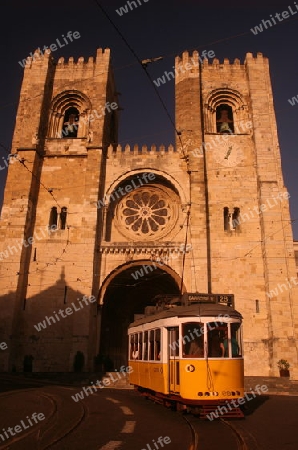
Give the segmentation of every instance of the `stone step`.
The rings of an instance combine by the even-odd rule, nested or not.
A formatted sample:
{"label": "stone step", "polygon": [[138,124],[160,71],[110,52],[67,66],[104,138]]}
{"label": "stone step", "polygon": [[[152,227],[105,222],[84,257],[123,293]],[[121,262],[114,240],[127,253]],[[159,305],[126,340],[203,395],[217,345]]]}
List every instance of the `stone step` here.
{"label": "stone step", "polygon": [[263,386],[263,385],[267,386],[268,390],[264,395],[291,395],[298,396],[298,380],[291,380],[287,377],[260,377],[246,376],[245,379],[245,391],[248,392],[255,389],[257,385]]}

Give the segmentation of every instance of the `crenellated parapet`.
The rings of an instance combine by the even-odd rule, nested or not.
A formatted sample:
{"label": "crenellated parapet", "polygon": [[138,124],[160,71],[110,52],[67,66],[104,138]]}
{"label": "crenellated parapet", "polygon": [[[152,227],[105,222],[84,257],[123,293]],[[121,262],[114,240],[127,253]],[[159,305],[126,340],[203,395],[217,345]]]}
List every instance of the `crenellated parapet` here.
{"label": "crenellated parapet", "polygon": [[252,53],[247,53],[245,60],[242,65],[240,59],[236,58],[232,63],[227,57],[221,62],[216,57],[213,61],[209,63],[207,59],[202,64],[203,68],[203,72],[207,70],[209,73],[214,72],[219,76],[221,76],[220,74],[228,75],[233,74],[239,74],[246,71],[247,64],[262,64],[269,60],[265,57],[264,57],[262,53],[258,53],[255,58]]}
{"label": "crenellated parapet", "polygon": [[237,74],[245,71],[245,66],[241,63],[239,59],[237,58],[232,62],[227,58],[225,58],[221,63],[219,59],[215,58],[209,64],[208,60],[204,60],[203,65],[203,72],[208,71],[209,73],[214,72],[220,77],[222,73],[225,76],[232,74]]}
{"label": "crenellated parapet", "polygon": [[258,52],[256,57],[251,53],[250,52],[246,54],[246,57],[244,63],[246,64],[251,63],[258,64],[268,63],[268,58],[263,56],[264,55],[260,52]]}
{"label": "crenellated parapet", "polygon": [[24,69],[26,70],[31,69],[36,67],[45,66],[47,67],[49,63],[54,65],[54,59],[52,56],[51,52],[48,48],[43,53],[39,48],[37,49],[36,49],[32,56],[28,56],[25,60],[27,61],[23,60],[25,62]]}
{"label": "crenellated parapet", "polygon": [[207,57],[202,59],[197,51],[195,51],[192,53],[185,51],[182,55],[175,58],[175,79],[177,84],[184,79],[198,77],[199,75],[199,69],[200,63],[203,71],[215,71],[218,75],[223,72],[225,73],[245,70],[245,66],[249,61],[253,60],[257,63],[264,59],[267,60],[260,52],[255,59],[251,53],[247,53],[246,58],[244,64],[241,64],[240,59],[237,58],[236,57],[232,63],[227,57],[222,61],[216,58],[209,60]]}
{"label": "crenellated parapet", "polygon": [[87,58],[79,57],[77,61],[72,57],[69,57],[67,61],[64,57],[60,57],[57,64],[57,70],[61,69],[74,68],[78,69],[83,68],[93,68],[97,65],[108,65],[110,61],[110,49],[108,48],[105,49],[99,48],[97,50],[96,57],[91,56]]}
{"label": "crenellated parapet", "polygon": [[76,68],[94,68],[95,65],[102,64],[109,64],[110,60],[110,49],[108,48],[104,49],[100,48],[97,49],[96,57],[91,56],[86,58],[84,57],[79,57],[76,61],[72,56],[67,59],[60,57],[56,63],[54,59],[53,54],[50,49],[46,49],[44,52],[39,48],[29,55],[26,59],[24,67],[26,69],[30,69],[36,66],[47,64],[50,62],[57,65],[57,69]]}
{"label": "crenellated parapet", "polygon": [[186,51],[182,53],[182,57],[177,56],[175,59],[175,66],[173,67],[175,70],[175,82],[178,83],[184,79],[189,78],[199,78],[199,69],[200,59],[199,54],[196,50],[191,54]]}

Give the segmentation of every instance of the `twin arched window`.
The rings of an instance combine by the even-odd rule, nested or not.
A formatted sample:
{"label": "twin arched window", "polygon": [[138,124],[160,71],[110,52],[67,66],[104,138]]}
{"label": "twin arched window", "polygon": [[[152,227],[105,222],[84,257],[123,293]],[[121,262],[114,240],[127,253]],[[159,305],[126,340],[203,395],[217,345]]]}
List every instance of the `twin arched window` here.
{"label": "twin arched window", "polygon": [[52,232],[58,229],[64,230],[66,227],[67,212],[67,208],[62,206],[60,214],[58,215],[57,207],[52,207],[50,213],[49,224],[49,228]]}

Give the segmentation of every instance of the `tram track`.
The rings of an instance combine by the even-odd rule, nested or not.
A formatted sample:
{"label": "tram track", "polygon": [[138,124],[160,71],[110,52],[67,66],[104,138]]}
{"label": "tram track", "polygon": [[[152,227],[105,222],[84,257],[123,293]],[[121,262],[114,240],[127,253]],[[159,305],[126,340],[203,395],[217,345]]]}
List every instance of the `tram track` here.
{"label": "tram track", "polygon": [[[72,415],[68,417],[66,421],[61,419],[65,417],[65,411],[70,406],[67,400],[69,396],[67,392],[73,388],[59,387],[59,391],[51,392],[51,387],[46,387],[41,389],[27,388],[16,391],[11,391],[0,394],[0,398],[14,398],[19,394],[32,393],[34,396],[44,400],[40,403],[47,408],[46,420],[20,435],[0,445],[0,450],[31,448],[41,450],[60,448],[62,441],[76,431],[88,418],[90,414],[88,404],[83,401],[77,403],[76,410],[72,409]],[[217,420],[201,420],[190,414],[183,414],[182,417],[189,427],[190,435],[190,442],[186,445],[187,450],[213,450],[219,446],[231,450],[265,450],[258,443],[256,439],[247,429],[246,424],[238,420],[231,420],[224,418]],[[74,404],[71,400],[72,408]],[[19,400],[13,400],[14,403]]]}
{"label": "tram track", "polygon": [[[81,402],[77,405],[79,406],[81,411],[79,416],[76,420],[72,422],[71,426],[68,427],[67,430],[63,430],[63,433],[61,434],[50,442],[49,442],[43,446],[39,446],[40,450],[46,450],[59,443],[77,429],[85,420],[87,416],[88,410],[84,402]],[[46,426],[45,433],[48,433],[55,429],[56,424],[53,424],[51,428],[48,428],[47,423]],[[57,407],[58,407],[57,402],[56,403]]]}
{"label": "tram track", "polygon": [[[21,435],[9,440],[9,442],[1,444],[0,446],[0,450],[10,449],[13,445],[21,442],[28,438],[31,435],[35,433],[39,433],[40,429],[42,428],[42,424],[40,422],[39,426],[35,426],[31,429],[25,432],[23,431]],[[38,398],[46,398],[51,401],[49,397],[50,396],[48,396],[41,392],[36,392],[36,388],[26,388],[28,389],[23,389],[11,391],[5,393],[1,393],[0,397],[1,399],[6,398],[12,397],[25,393],[31,393],[31,392]],[[55,415],[55,411],[53,408],[50,413],[50,417],[52,417],[54,413]]]}
{"label": "tram track", "polygon": [[191,435],[191,441],[187,450],[212,450],[219,446],[222,448],[229,448],[229,450],[263,450],[258,444],[254,436],[242,427],[235,425],[229,421],[222,419],[212,422],[203,421],[196,418],[183,416],[184,419],[187,423],[190,429]]}
{"label": "tram track", "polygon": [[187,418],[186,416],[183,416],[184,420],[188,423],[189,426],[191,431],[191,435],[192,439],[189,447],[188,450],[199,450],[198,447],[198,435],[194,427],[191,423]]}
{"label": "tram track", "polygon": [[243,437],[239,431],[229,422],[223,419],[220,419],[220,422],[224,424],[226,426],[230,428],[234,434],[234,435],[237,439],[238,450],[253,450],[248,448],[246,443]]}
{"label": "tram track", "polygon": [[[85,420],[87,418],[88,412],[87,406],[82,402],[78,403],[77,405],[76,413],[80,409],[75,418],[65,425],[65,421],[61,421],[61,417],[63,416],[63,411],[60,410],[59,406],[65,407],[65,400],[58,395],[54,395],[46,391],[36,391],[36,388],[31,388],[27,389],[21,389],[17,391],[11,391],[1,394],[0,395],[1,399],[6,399],[15,397],[21,394],[31,393],[38,398],[48,401],[51,405],[45,421],[41,422],[27,431],[24,431],[18,436],[11,438],[6,442],[0,445],[0,450],[6,450],[14,448],[26,448],[22,445],[40,450],[45,450],[52,448],[76,430]],[[61,423],[63,424],[63,428],[61,428]],[[66,388],[62,388],[61,389],[66,390]],[[30,442],[28,445],[28,439]]]}
{"label": "tram track", "polygon": [[[201,419],[190,414],[189,416],[184,415],[182,416],[189,426],[191,434],[191,441],[187,450],[212,450],[221,443],[220,439],[221,437],[220,433],[214,433],[220,427],[227,430],[230,437],[226,436],[226,441],[230,440],[229,446],[223,448],[229,448],[229,450],[263,450],[258,445],[253,435],[242,427],[236,426],[229,421],[225,419],[214,420],[210,421]],[[172,408],[176,413],[183,410],[176,407],[174,409],[172,404],[167,404],[158,397],[151,395],[146,395],[145,397],[156,403],[160,404],[168,408]]]}
{"label": "tram track", "polygon": [[242,447],[239,447],[240,450],[264,450],[263,448],[257,441],[253,434],[248,431],[243,425],[238,422],[233,423],[233,422],[225,420],[226,419],[221,419],[221,422],[228,427],[238,436],[239,442],[241,442]]}

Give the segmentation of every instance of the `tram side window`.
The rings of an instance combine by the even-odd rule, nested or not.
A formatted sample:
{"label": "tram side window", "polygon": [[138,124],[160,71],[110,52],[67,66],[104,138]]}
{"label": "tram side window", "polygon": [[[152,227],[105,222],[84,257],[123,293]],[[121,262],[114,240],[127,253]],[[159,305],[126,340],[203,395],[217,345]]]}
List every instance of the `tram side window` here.
{"label": "tram side window", "polygon": [[154,330],[150,330],[149,335],[149,360],[154,361],[159,361],[160,359],[160,353],[161,349],[160,340],[160,329],[156,329]]}
{"label": "tram side window", "polygon": [[143,358],[144,360],[148,360],[148,331],[145,331],[144,336],[144,351]]}
{"label": "tram side window", "polygon": [[130,355],[131,359],[135,360],[139,358],[138,341],[138,334],[134,334],[130,336]]}
{"label": "tram side window", "polygon": [[150,330],[149,333],[149,360],[154,360],[154,330]]}
{"label": "tram side window", "polygon": [[204,324],[196,322],[190,322],[183,324],[182,329],[183,354],[183,357],[192,358],[204,358]]}
{"label": "tram side window", "polygon": [[179,356],[179,347],[180,343],[179,338],[179,331],[178,327],[168,328],[169,332],[169,341],[170,353],[170,357],[174,357]]}
{"label": "tram side window", "polygon": [[139,355],[138,359],[141,360],[143,359],[143,334],[144,333],[140,332],[138,337],[139,339],[139,344],[138,342],[139,346],[138,344]]}
{"label": "tram side window", "polygon": [[161,331],[160,329],[156,329],[155,332],[154,353],[154,359],[159,361],[160,359],[161,361]]}

